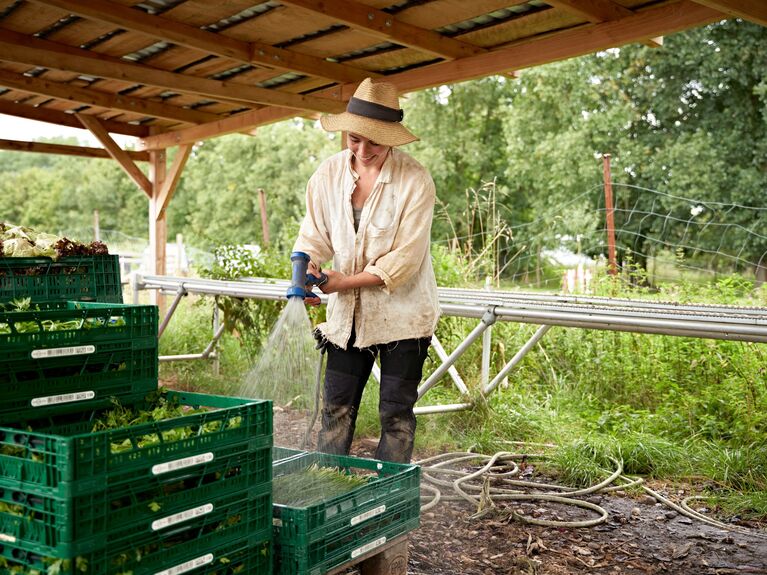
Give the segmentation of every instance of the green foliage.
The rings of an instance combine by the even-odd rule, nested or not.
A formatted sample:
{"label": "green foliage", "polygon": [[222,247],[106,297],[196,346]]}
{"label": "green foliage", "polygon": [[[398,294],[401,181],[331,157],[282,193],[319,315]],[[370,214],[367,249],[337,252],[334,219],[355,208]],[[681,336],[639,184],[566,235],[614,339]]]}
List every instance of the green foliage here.
{"label": "green foliage", "polygon": [[[217,349],[220,365],[220,374],[215,376],[209,361],[190,361],[164,362],[160,364],[160,379],[174,389],[193,391],[197,390],[214,394],[225,394],[228,390],[238,388],[251,363],[246,352],[238,339],[226,332],[219,341]],[[196,299],[188,295],[181,303],[160,339],[160,355],[174,355],[200,353],[208,344],[213,336],[212,321],[213,302],[209,299]]]}
{"label": "green foliage", "polygon": [[[268,335],[272,326],[279,316],[284,304],[277,302],[260,301],[255,299],[224,296],[217,296],[214,301],[222,312],[227,332],[234,334],[239,338],[248,356],[254,358]],[[214,250],[214,263],[211,268],[201,270],[201,276],[219,280],[233,280],[250,277],[285,277],[290,264],[282,254],[267,250],[255,255],[248,249],[240,246],[224,245]]]}

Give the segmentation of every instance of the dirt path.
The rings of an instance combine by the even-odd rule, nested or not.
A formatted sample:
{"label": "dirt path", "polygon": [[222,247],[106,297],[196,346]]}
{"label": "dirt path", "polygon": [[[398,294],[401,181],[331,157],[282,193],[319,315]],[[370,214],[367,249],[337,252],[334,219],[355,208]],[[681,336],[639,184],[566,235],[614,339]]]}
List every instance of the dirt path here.
{"label": "dirt path", "polygon": [[[605,495],[587,499],[607,509],[609,516],[607,523],[590,528],[568,529],[532,526],[511,520],[509,506],[499,506],[498,510],[479,519],[471,519],[474,510],[466,504],[438,506],[423,514],[420,529],[411,535],[411,554],[409,572],[415,575],[439,575],[446,574],[480,575],[645,574],[716,575],[733,574],[767,574],[767,540],[714,528],[680,515],[666,507],[644,498],[638,501],[627,496]],[[566,509],[525,504],[513,506],[517,512],[544,517],[577,518]]]}
{"label": "dirt path", "polygon": [[[648,496],[633,497],[621,492],[599,495],[585,499],[606,509],[609,515],[605,523],[589,528],[556,528],[527,525],[511,519],[511,512],[546,519],[574,520],[594,517],[586,511],[550,503],[499,503],[495,509],[480,518],[471,518],[477,510],[466,503],[445,502],[421,514],[421,527],[410,535],[409,575],[624,575],[646,575],[650,574],[695,575],[767,574],[767,539],[715,528],[681,515]],[[275,412],[275,445],[298,446],[295,441],[304,434],[305,420],[292,418],[289,413]],[[352,455],[371,458],[377,442],[373,438],[354,441]],[[655,484],[653,488],[670,497],[665,485]]]}

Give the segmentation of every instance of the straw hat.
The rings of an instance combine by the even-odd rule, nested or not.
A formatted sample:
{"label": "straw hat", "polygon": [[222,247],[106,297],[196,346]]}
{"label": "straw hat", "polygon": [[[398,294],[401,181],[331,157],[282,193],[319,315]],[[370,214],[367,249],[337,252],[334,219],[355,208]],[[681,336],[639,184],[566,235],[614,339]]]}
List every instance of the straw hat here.
{"label": "straw hat", "polygon": [[396,86],[388,82],[373,82],[369,77],[362,81],[349,101],[346,112],[334,115],[328,115],[321,117],[320,121],[323,128],[327,131],[345,131],[358,134],[379,144],[390,146],[396,146],[406,144],[419,139],[400,123],[404,114],[400,107]]}

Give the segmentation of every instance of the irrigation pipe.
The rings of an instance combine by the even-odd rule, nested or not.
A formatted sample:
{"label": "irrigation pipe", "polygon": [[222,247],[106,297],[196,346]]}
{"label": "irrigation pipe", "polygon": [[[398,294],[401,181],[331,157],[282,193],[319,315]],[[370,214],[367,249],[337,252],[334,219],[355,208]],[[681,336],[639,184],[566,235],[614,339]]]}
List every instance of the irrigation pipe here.
{"label": "irrigation pipe", "polygon": [[[600,524],[607,520],[608,512],[601,506],[576,498],[599,493],[606,493],[638,486],[660,503],[691,519],[697,520],[714,527],[767,540],[767,533],[725,523],[706,516],[692,509],[687,502],[694,500],[706,500],[706,496],[690,496],[677,504],[643,484],[643,479],[624,476],[622,462],[611,458],[616,468],[605,480],[586,488],[578,489],[560,485],[513,479],[521,473],[521,469],[514,460],[548,459],[547,455],[541,453],[525,454],[501,451],[491,456],[472,452],[452,452],[429,457],[415,462],[422,470],[422,488],[430,493],[422,495],[422,512],[427,511],[443,501],[464,501],[476,507],[477,511],[471,518],[481,517],[493,509],[497,501],[547,501],[576,507],[594,512],[599,517],[582,520],[551,520],[526,517],[512,510],[511,517],[523,523],[552,527],[588,527]],[[472,462],[476,468],[469,471],[462,469]],[[538,447],[555,448],[550,444],[534,444]],[[554,490],[556,494],[548,493],[544,490]],[[522,445],[519,441],[506,443]]]}

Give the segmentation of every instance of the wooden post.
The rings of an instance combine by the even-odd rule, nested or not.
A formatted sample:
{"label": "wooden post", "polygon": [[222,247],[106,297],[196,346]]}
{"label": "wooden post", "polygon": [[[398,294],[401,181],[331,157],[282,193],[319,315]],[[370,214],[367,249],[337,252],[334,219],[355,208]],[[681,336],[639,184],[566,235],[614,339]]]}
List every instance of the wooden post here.
{"label": "wooden post", "polygon": [[606,220],[608,251],[608,274],[617,275],[616,249],[615,242],[614,215],[613,198],[612,191],[610,161],[611,154],[603,154],[603,171],[605,198]]}
{"label": "wooden post", "polygon": [[94,241],[100,241],[100,230],[99,213],[98,209],[94,209],[93,214],[94,218],[93,223],[94,221]]}
{"label": "wooden post", "polygon": [[[149,201],[149,225],[150,247],[150,269],[156,275],[165,275],[166,267],[167,224],[165,214],[162,209],[161,192],[166,176],[166,150],[162,149],[150,152],[150,179],[152,186],[152,196]],[[160,307],[160,317],[164,317],[165,299],[157,290],[150,290],[150,301]]]}
{"label": "wooden post", "polygon": [[259,205],[261,218],[262,234],[263,239],[264,247],[268,246],[270,242],[269,227],[267,214],[267,210],[265,192],[261,187],[258,190]]}
{"label": "wooden post", "polygon": [[183,243],[183,234],[177,232],[176,237],[176,266],[174,272],[174,276],[185,276],[185,270],[183,267],[184,246]]}

